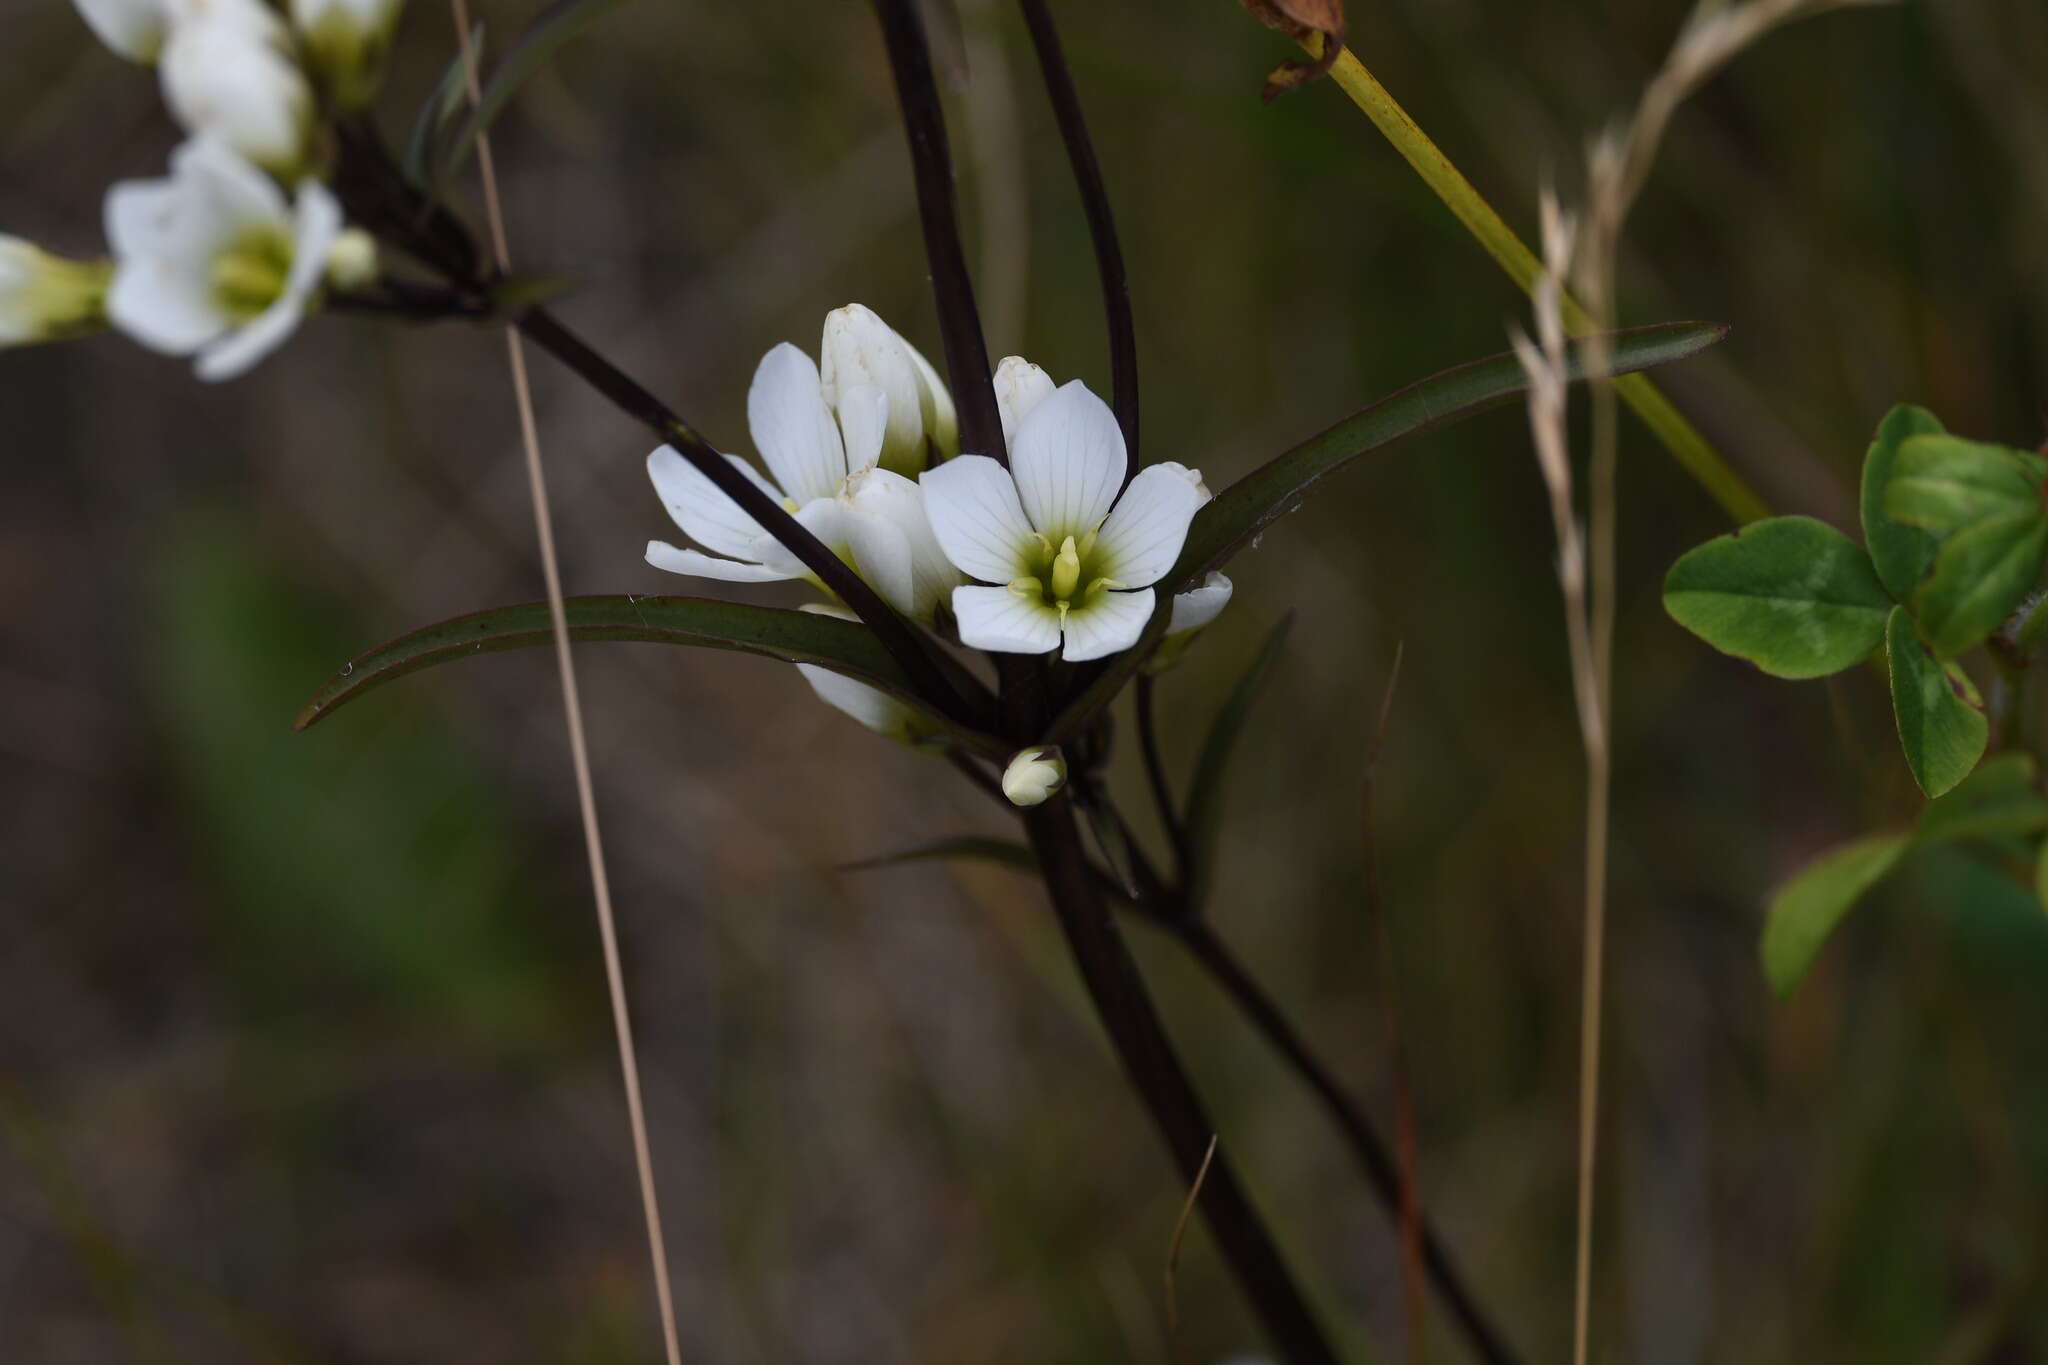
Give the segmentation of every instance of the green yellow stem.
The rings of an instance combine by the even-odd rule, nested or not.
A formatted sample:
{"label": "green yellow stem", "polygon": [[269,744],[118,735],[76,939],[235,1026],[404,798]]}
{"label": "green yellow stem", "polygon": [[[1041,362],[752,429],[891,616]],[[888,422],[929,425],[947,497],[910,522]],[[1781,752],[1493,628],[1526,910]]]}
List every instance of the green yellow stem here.
{"label": "green yellow stem", "polygon": [[[1530,292],[1543,271],[1539,259],[1354,54],[1349,48],[1340,52],[1329,73],[1332,80],[1351,98],[1489,255],[1524,292]],[[1641,373],[1614,379],[1614,390],[1643,421],[1682,467],[1739,523],[1748,523],[1770,515],[1769,506],[1725,461],[1700,431]],[[1594,330],[1593,319],[1568,292],[1561,299],[1567,327],[1575,334]],[[1304,45],[1312,56],[1320,56],[1322,38],[1313,35]]]}

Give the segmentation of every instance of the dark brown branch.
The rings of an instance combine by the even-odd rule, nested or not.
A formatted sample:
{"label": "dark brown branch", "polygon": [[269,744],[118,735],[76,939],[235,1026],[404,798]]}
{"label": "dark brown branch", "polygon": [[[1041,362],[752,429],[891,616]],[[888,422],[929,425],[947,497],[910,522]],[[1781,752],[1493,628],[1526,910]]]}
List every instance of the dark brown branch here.
{"label": "dark brown branch", "polygon": [[[1026,812],[1025,825],[1057,915],[1083,981],[1127,1075],[1190,1186],[1200,1170],[1214,1129],[1167,1037],[1136,966],[1114,922],[1086,856],[1070,800],[1061,797]],[[1228,1155],[1218,1153],[1200,1193],[1200,1206],[1214,1239],[1281,1357],[1293,1365],[1335,1365],[1338,1359],[1281,1258],[1263,1222],[1244,1193]]]}
{"label": "dark brown branch", "polygon": [[[1382,1138],[1270,998],[1205,922],[1190,920],[1169,927],[1223,991],[1314,1092],[1344,1134],[1367,1179],[1389,1217],[1399,1217],[1402,1183],[1397,1165]],[[1427,1222],[1420,1223],[1424,1263],[1433,1284],[1479,1356],[1491,1365],[1519,1365],[1518,1357],[1480,1307],[1439,1236]]]}
{"label": "dark brown branch", "polygon": [[1106,314],[1111,372],[1111,404],[1127,445],[1126,485],[1139,467],[1139,384],[1134,321],[1123,258],[1104,181],[1071,74],[1067,66],[1047,0],[1019,0],[1082,203],[1096,259]]}
{"label": "dark brown branch", "polygon": [[1008,460],[993,389],[990,365],[958,225],[954,180],[947,137],[922,20],[914,0],[874,0],[898,93],[912,160],[920,217],[951,388],[959,420],[962,450]]}

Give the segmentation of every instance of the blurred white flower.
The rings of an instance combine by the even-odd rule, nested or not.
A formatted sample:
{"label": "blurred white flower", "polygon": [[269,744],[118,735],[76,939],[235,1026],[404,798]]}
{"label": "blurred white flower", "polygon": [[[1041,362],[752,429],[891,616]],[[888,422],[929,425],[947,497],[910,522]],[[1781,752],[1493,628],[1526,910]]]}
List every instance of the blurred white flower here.
{"label": "blurred white flower", "polygon": [[300,33],[308,65],[339,106],[354,109],[367,103],[375,92],[403,0],[289,0],[291,19]]}
{"label": "blurred white flower", "polygon": [[75,261],[53,255],[25,239],[0,234],[0,348],[62,339],[94,330],[105,323],[104,301],[112,266],[108,261]]}
{"label": "blurred white flower", "polygon": [[76,7],[91,29],[107,47],[125,58],[145,64],[156,62],[164,44],[170,20],[166,0],[74,0]]}
{"label": "blurred white flower", "polygon": [[293,56],[290,34],[279,17],[259,0],[170,0],[172,18],[158,67],[164,98],[175,119],[192,135],[212,137],[250,161],[288,181],[295,179],[305,160],[314,112],[313,91]]}
{"label": "blurred white flower", "polygon": [[[877,465],[891,406],[886,393],[871,384],[844,388],[836,396],[836,413],[825,396],[818,370],[801,350],[784,342],[763,356],[747,399],[750,433],[773,481],[736,456],[724,457],[864,578],[893,608],[927,622],[960,577],[940,548],[926,518],[923,494],[913,481]],[[665,445],[648,456],[649,475],[678,528],[713,555],[652,540],[645,551],[649,564],[672,572],[727,581],[762,582],[815,578],[789,551],[679,453]]]}
{"label": "blurred white flower", "polygon": [[117,261],[106,308],[113,323],[146,346],[175,355],[197,354],[196,371],[203,380],[223,380],[243,373],[290,335],[308,308],[341,228],[341,210],[331,193],[317,182],[303,183],[292,206],[274,182],[219,142],[198,137],[176,149],[167,180],[118,182],[107,194],[105,227]]}
{"label": "blurred white flower", "polygon": [[1020,807],[1036,806],[1046,801],[1064,785],[1067,775],[1067,765],[1058,747],[1035,747],[1020,751],[1010,761],[1001,778],[1001,790],[1011,803]]}
{"label": "blurred white flower", "polygon": [[825,401],[837,409],[845,392],[871,386],[887,398],[887,418],[878,463],[892,472],[914,477],[928,465],[926,442],[928,437],[940,461],[958,454],[958,420],[949,392],[934,370],[914,348],[867,307],[856,303],[831,311],[824,324],[819,372]]}
{"label": "blurred white flower", "polygon": [[963,455],[922,475],[926,509],[938,541],[953,564],[972,578],[1003,586],[961,585],[952,595],[962,643],[985,650],[1040,654],[1062,646],[1066,661],[1088,661],[1128,648],[1139,638],[1155,604],[1153,585],[1174,566],[1195,512],[1209,496],[1197,472],[1172,462],[1148,466],[1123,488],[1127,459],[1122,434],[1109,408],[1077,380],[1038,400],[1018,422],[1008,469],[986,456]]}
{"label": "blurred white flower", "polygon": [[348,228],[339,233],[330,250],[326,266],[326,281],[337,289],[350,290],[363,288],[375,282],[379,273],[378,250],[375,237],[360,228]]}

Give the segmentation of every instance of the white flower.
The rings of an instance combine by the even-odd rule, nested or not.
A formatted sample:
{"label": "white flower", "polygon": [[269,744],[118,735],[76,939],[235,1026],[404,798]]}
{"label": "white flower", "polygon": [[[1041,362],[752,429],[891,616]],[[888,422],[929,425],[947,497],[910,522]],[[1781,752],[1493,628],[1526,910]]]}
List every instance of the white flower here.
{"label": "white flower", "polygon": [[1175,564],[1194,513],[1209,496],[1197,472],[1173,462],[1141,469],[1119,498],[1127,462],[1122,434],[1108,407],[1077,380],[1040,399],[1017,424],[1009,469],[984,456],[965,455],[927,472],[921,478],[932,528],[950,561],[972,578],[1004,586],[964,586],[954,589],[953,606],[963,644],[986,650],[1040,654],[1062,646],[1066,661],[1088,661],[1135,644],[1154,608],[1153,586]]}
{"label": "white flower", "polygon": [[166,0],[73,0],[79,12],[93,31],[107,47],[123,57],[146,64],[155,62],[164,44],[170,20]]}
{"label": "white flower", "polygon": [[1173,601],[1167,632],[1168,640],[1200,630],[1214,620],[1228,603],[1234,590],[1231,580],[1220,572],[1210,571],[1200,585],[1176,596]]}
{"label": "white flower", "polygon": [[1022,807],[1036,806],[1046,801],[1064,785],[1067,775],[1067,765],[1058,747],[1040,747],[1022,750],[1013,757],[1001,777],[1001,789],[1012,804]]}
{"label": "white flower", "polygon": [[306,156],[314,109],[313,91],[292,56],[290,34],[276,14],[258,0],[172,0],[172,20],[158,69],[165,99],[175,119],[192,135],[213,137],[244,157],[288,180],[295,177]]}
{"label": "white flower", "polygon": [[25,240],[0,233],[0,347],[38,343],[81,334],[104,324],[104,301],[111,265],[103,261],[75,261],[55,256]]}
{"label": "white flower", "polygon": [[[822,666],[800,663],[796,667],[819,698],[872,731],[905,743],[916,744],[931,733],[916,712],[903,702],[869,685]],[[859,620],[852,612],[833,605],[814,603],[804,605],[801,610],[851,621]]]}
{"label": "white flower", "polygon": [[289,0],[291,18],[302,37],[308,63],[339,104],[348,109],[364,105],[375,92],[402,0]]}
{"label": "white flower", "polygon": [[[733,455],[724,457],[858,572],[893,608],[927,622],[959,579],[926,520],[923,494],[913,481],[877,465],[891,404],[881,389],[867,384],[840,390],[835,412],[826,399],[817,368],[801,350],[785,342],[768,352],[757,369],[748,398],[749,430],[773,482]],[[663,446],[648,457],[648,471],[673,520],[689,537],[715,555],[651,540],[645,553],[649,564],[672,572],[727,581],[764,582],[811,578],[810,570],[673,448]]]}
{"label": "white flower", "polygon": [[926,441],[928,437],[940,461],[958,454],[957,416],[949,393],[935,371],[914,348],[867,307],[856,303],[832,311],[825,320],[821,347],[820,376],[825,401],[837,408],[844,394],[859,387],[873,387],[887,397],[887,422],[877,462],[884,468],[914,478],[928,463]]}
{"label": "white flower", "polygon": [[201,137],[185,143],[173,154],[169,179],[117,183],[106,199],[106,230],[117,261],[106,309],[113,323],[146,346],[175,355],[196,354],[199,378],[218,381],[242,374],[287,337],[305,314],[341,227],[341,210],[332,195],[316,181],[303,184],[292,207],[274,182],[219,143]]}
{"label": "white flower", "polygon": [[1019,356],[1008,356],[999,362],[992,379],[1006,448],[1014,442],[1017,426],[1038,404],[1055,391],[1055,386],[1043,369]]}

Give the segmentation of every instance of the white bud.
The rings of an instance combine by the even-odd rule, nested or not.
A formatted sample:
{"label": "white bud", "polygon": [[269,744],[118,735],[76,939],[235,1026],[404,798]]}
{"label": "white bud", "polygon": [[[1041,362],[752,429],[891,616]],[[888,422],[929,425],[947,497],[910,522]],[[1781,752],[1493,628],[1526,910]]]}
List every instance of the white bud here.
{"label": "white bud", "polygon": [[104,302],[113,265],[106,261],[77,261],[58,257],[25,240],[0,233],[0,348],[51,341],[89,332],[105,325]]}
{"label": "white bud", "polygon": [[164,0],[73,0],[81,15],[96,35],[112,51],[130,60],[145,64],[155,63],[163,46],[169,25],[169,17]]}
{"label": "white bud", "polygon": [[[879,458],[880,466],[914,478],[926,465],[927,418],[938,429],[941,416],[953,429],[951,440],[957,449],[957,428],[949,395],[939,404],[943,388],[913,349],[870,309],[856,303],[835,310],[826,317],[821,345],[820,378],[825,401],[837,412],[844,394],[864,386],[877,390],[885,401],[887,421]],[[935,439],[947,433],[934,429]]]}
{"label": "white bud", "polygon": [[290,182],[305,161],[314,110],[313,91],[284,45],[290,37],[272,15],[250,12],[255,0],[214,0],[203,10],[174,20],[158,66],[165,100],[177,121],[190,133],[213,137],[236,153]]}
{"label": "white bud", "polygon": [[334,287],[343,290],[361,289],[375,282],[379,270],[377,245],[373,236],[361,228],[347,228],[338,235],[329,253],[326,268],[327,281]]}
{"label": "white bud", "polygon": [[1024,749],[1012,758],[1001,779],[1002,791],[1011,803],[1020,807],[1039,806],[1062,788],[1067,778],[1067,766],[1061,751],[1055,746]]}
{"label": "white bud", "polygon": [[1055,391],[1055,386],[1043,369],[1018,356],[1008,356],[999,363],[993,376],[993,384],[1006,445],[1012,442],[1017,428],[1032,409]]}
{"label": "white bud", "polygon": [[402,0],[289,0],[290,15],[301,36],[308,64],[339,107],[356,109],[368,103],[377,89]]}

